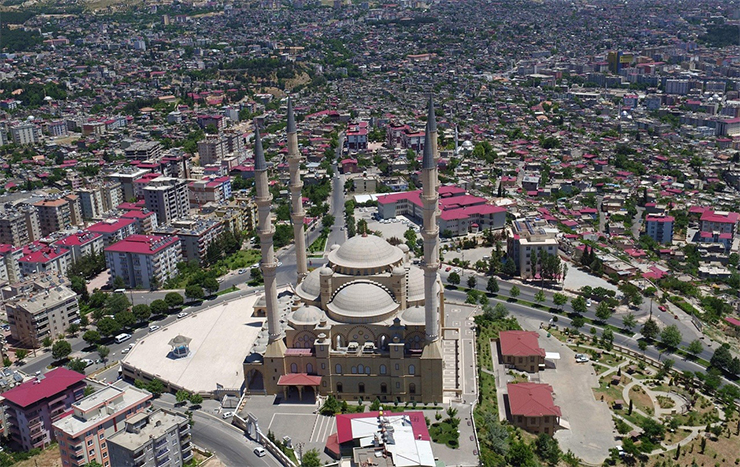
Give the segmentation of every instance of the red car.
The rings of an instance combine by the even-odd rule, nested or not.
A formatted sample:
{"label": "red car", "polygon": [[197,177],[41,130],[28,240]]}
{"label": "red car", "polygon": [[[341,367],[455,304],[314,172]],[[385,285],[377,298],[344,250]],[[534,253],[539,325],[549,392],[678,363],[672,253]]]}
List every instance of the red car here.
{"label": "red car", "polygon": [[659,310],[663,312],[666,312],[667,311],[666,307],[661,305],[661,306],[658,307]]}
{"label": "red car", "polygon": [[451,267],[447,267],[445,270],[446,272],[450,272],[451,271]]}

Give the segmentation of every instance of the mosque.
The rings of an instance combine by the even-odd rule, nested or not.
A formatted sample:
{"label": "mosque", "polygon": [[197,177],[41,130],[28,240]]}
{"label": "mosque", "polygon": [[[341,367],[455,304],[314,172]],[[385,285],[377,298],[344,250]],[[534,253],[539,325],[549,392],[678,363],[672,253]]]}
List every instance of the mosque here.
{"label": "mosque", "polygon": [[255,135],[255,164],[256,200],[265,294],[255,307],[267,316],[267,334],[253,345],[243,364],[246,389],[302,399],[308,390],[315,396],[331,394],[345,400],[417,401],[425,403],[442,402],[444,364],[440,339],[444,313],[444,290],[439,276],[438,181],[437,130],[433,102],[430,97],[422,166],[423,237],[424,255],[419,266],[411,264],[407,245],[394,246],[376,235],[358,235],[330,248],[327,265],[308,272],[304,234],[304,213],[301,201],[300,157],[292,101],[288,102],[287,141],[292,211],[298,279],[294,291],[277,294],[275,281],[277,262],[273,249],[272,196],[268,189],[267,169],[258,129]]}

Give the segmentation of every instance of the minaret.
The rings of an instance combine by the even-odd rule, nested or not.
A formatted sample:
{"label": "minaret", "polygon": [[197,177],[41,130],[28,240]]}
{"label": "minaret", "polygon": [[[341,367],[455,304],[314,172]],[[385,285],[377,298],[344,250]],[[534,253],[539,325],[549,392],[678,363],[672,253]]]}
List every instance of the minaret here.
{"label": "minaret", "polygon": [[437,296],[434,290],[434,285],[437,279],[439,265],[438,244],[438,237],[439,231],[437,223],[438,207],[438,167],[434,152],[436,129],[433,107],[430,98],[430,110],[425,133],[425,142],[422,165],[422,178],[423,188],[421,197],[423,205],[423,226],[421,234],[423,238],[424,252],[425,304],[425,325],[427,342],[437,341],[439,337],[439,328]]}
{"label": "minaret", "polygon": [[293,224],[296,259],[297,271],[297,283],[301,283],[308,273],[307,266],[306,248],[304,230],[304,220],[305,214],[302,204],[302,189],[303,185],[300,175],[300,163],[301,157],[298,147],[297,133],[293,110],[292,99],[288,98],[287,123],[287,137],[288,159],[290,175],[290,187],[292,207],[291,218]]}
{"label": "minaret", "polygon": [[255,147],[254,151],[255,167],[254,166],[256,193],[255,202],[258,208],[258,226],[257,231],[260,238],[261,254],[261,268],[264,279],[264,284],[268,330],[268,344],[267,353],[270,353],[271,347],[284,348],[280,323],[280,318],[277,307],[278,303],[276,288],[276,262],[273,244],[273,237],[275,229],[272,223],[272,216],[270,211],[273,197],[269,190],[267,168],[258,127],[255,127]]}

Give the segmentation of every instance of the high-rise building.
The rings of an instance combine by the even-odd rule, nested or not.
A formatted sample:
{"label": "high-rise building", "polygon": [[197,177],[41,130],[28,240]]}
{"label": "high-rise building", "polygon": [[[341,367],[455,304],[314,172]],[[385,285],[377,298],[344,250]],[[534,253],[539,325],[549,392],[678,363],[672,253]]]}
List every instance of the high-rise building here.
{"label": "high-rise building", "polygon": [[[443,311],[443,290],[439,276],[439,230],[436,223],[438,196],[437,155],[435,141],[437,132],[433,106],[430,100],[421,176],[422,180],[424,260],[421,267],[411,264],[407,245],[395,246],[375,235],[356,235],[341,245],[332,245],[327,266],[310,271],[295,289],[298,304],[281,310],[274,286],[275,262],[272,243],[273,228],[270,213],[272,201],[268,188],[267,169],[258,133],[255,146],[255,176],[263,275],[265,279],[265,296],[255,307],[264,307],[268,325],[268,345],[256,344],[244,362],[245,384],[251,389],[263,389],[269,394],[282,392],[285,397],[301,396],[308,389],[315,394],[332,394],[341,399],[371,399],[433,402],[443,400],[443,359],[440,339]],[[296,251],[297,260],[305,253]],[[289,122],[289,136],[293,129]],[[291,189],[297,184],[292,179]]]}
{"label": "high-rise building", "polygon": [[21,280],[22,276],[19,264],[19,260],[23,255],[21,248],[6,244],[0,244],[0,282],[6,282],[12,284]]}
{"label": "high-rise building", "polygon": [[57,368],[34,378],[0,395],[5,413],[8,434],[10,441],[21,449],[26,451],[36,448],[43,448],[54,441],[54,432],[52,424],[64,416],[74,402],[82,398],[86,384],[84,380],[86,375],[63,368]]}
{"label": "high-rise building", "polygon": [[107,444],[110,455],[111,465],[117,467],[179,467],[190,461],[193,456],[191,441],[191,430],[187,417],[172,411],[161,409],[150,413],[143,412],[130,417],[124,422],[125,428],[108,438]]}
{"label": "high-rise building", "polygon": [[520,219],[513,222],[511,227],[507,228],[507,252],[510,259],[514,262],[518,274],[523,278],[531,278],[537,275],[532,263],[532,257],[541,258],[543,254],[558,255],[557,228],[552,228],[543,221],[538,220]]}
{"label": "high-rise building", "polygon": [[32,123],[24,123],[10,128],[10,132],[11,138],[14,144],[19,145],[35,144],[35,143],[39,142],[40,137],[38,128]]}
{"label": "high-rise building", "polygon": [[28,227],[26,221],[26,217],[23,212],[13,209],[9,209],[0,215],[0,243],[8,244],[20,247],[29,243],[32,241],[29,236]]}
{"label": "high-rise building", "polygon": [[158,222],[160,225],[169,223],[177,219],[184,218],[189,216],[189,205],[187,184],[186,180],[167,177],[159,177],[151,181],[144,189],[144,197],[147,209],[156,213]]}
{"label": "high-rise building", "polygon": [[80,318],[77,294],[64,285],[51,285],[49,278],[36,280],[21,290],[19,294],[4,301],[12,338],[28,346],[38,347],[47,336],[53,339],[59,336],[64,336],[69,325]]}
{"label": "high-rise building", "polygon": [[234,132],[223,132],[218,135],[210,135],[198,143],[198,153],[201,167],[212,164],[217,164],[223,159],[231,155],[246,155],[243,134]]}
{"label": "high-rise building", "polygon": [[82,466],[95,461],[104,467],[111,467],[108,445],[108,438],[124,428],[127,419],[149,408],[152,394],[147,391],[128,385],[117,386],[113,385],[103,388],[72,404],[73,412],[53,424],[55,436],[58,442],[63,466]]}
{"label": "high-rise building", "polygon": [[177,275],[177,265],[182,259],[182,252],[181,243],[178,237],[149,236],[136,234],[105,248],[106,264],[110,271],[111,282],[117,277],[121,277],[128,288],[141,287],[145,289],[149,289],[161,286],[165,281]]}
{"label": "high-rise building", "polygon": [[92,187],[90,188],[84,188],[77,191],[77,192],[80,197],[82,216],[86,219],[98,219],[102,217],[105,212],[103,205],[103,195],[100,187]]}
{"label": "high-rise building", "polygon": [[646,234],[659,243],[664,244],[671,244],[673,240],[674,226],[674,218],[671,216],[666,216],[648,215],[645,220],[645,230]]}
{"label": "high-rise building", "polygon": [[49,199],[40,201],[34,204],[38,211],[39,224],[42,236],[47,236],[57,231],[71,228],[72,224],[72,218],[71,207],[69,201],[63,198]]}

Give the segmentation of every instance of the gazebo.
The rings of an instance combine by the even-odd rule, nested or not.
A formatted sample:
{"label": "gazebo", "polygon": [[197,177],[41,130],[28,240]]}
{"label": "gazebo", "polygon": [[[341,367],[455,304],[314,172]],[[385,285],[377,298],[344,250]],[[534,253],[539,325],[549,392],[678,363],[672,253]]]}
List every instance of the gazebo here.
{"label": "gazebo", "polygon": [[171,353],[174,358],[182,358],[188,356],[190,352],[189,349],[189,344],[192,339],[182,335],[178,335],[171,339],[168,344],[171,346]]}

